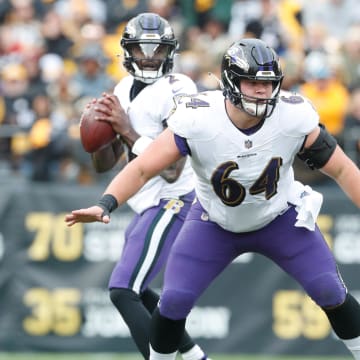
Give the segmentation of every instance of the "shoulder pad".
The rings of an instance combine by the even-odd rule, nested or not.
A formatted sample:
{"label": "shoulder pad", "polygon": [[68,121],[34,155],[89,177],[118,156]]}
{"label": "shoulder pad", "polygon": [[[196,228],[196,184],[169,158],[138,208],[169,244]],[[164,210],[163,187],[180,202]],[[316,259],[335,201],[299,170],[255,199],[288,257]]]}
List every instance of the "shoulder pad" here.
{"label": "shoulder pad", "polygon": [[297,137],[305,136],[318,126],[319,120],[319,116],[315,109],[309,100],[303,96],[297,93],[293,93],[282,91],[279,97],[278,107],[281,109],[279,119],[280,123],[279,125],[284,133],[288,136]]}
{"label": "shoulder pad", "polygon": [[216,103],[213,102],[214,98],[212,92],[208,97],[206,92],[192,95],[179,95],[174,98],[175,105],[167,121],[169,128],[177,134],[188,139],[193,138],[206,138],[211,137],[214,129],[214,127],[210,126],[210,121],[214,116],[213,110],[216,109]]}

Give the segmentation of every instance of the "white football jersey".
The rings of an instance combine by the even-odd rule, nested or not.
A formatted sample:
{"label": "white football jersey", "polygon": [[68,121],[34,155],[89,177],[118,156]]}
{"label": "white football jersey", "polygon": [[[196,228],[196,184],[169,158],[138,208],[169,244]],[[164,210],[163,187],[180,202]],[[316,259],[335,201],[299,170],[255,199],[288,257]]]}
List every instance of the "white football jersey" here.
{"label": "white football jersey", "polygon": [[[195,94],[197,90],[195,83],[188,77],[182,74],[172,73],[161,78],[154,83],[148,85],[137,94],[133,101],[130,100],[130,90],[132,86],[134,78],[130,76],[123,78],[114,89],[114,93],[118,98],[122,106],[127,113],[133,127],[138,134],[155,139],[164,129],[163,121],[168,117],[170,111],[174,105],[173,96],[180,94]],[[194,187],[194,183],[193,172],[188,160],[177,182],[171,184],[167,182],[159,176],[153,178],[136,194],[128,200],[128,204],[135,212],[140,213],[150,207],[157,205],[162,198],[175,198],[190,192]]]}
{"label": "white football jersey", "polygon": [[246,232],[258,229],[266,225],[288,207],[288,203],[291,198],[291,190],[295,185],[292,162],[304,143],[305,136],[318,126],[319,117],[309,101],[300,95],[286,92],[280,94],[279,101],[272,115],[264,121],[263,126],[249,136],[235,127],[227,115],[224,104],[224,97],[221,91],[209,91],[193,96],[181,97],[177,99],[177,107],[168,120],[168,126],[176,134],[186,139],[191,152],[190,157],[196,177],[196,186],[197,199],[206,211],[209,219],[217,223],[225,229],[235,232]]}

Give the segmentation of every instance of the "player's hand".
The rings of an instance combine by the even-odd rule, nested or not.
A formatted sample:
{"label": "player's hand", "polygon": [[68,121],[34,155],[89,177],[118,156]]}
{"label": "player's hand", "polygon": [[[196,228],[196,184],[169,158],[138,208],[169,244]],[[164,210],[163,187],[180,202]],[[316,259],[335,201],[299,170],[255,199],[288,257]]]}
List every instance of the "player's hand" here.
{"label": "player's hand", "polygon": [[103,115],[99,115],[97,120],[109,122],[112,126],[115,132],[119,134],[124,136],[133,130],[128,116],[124,109],[121,105],[117,97],[113,94],[103,93],[101,97],[97,99],[97,110]]}
{"label": "player's hand", "polygon": [[106,224],[110,222],[110,218],[109,214],[106,214],[103,209],[99,206],[93,206],[85,209],[82,209],[74,210],[70,213],[65,215],[65,221],[67,225],[69,227],[77,223],[82,223],[101,222],[106,223]]}

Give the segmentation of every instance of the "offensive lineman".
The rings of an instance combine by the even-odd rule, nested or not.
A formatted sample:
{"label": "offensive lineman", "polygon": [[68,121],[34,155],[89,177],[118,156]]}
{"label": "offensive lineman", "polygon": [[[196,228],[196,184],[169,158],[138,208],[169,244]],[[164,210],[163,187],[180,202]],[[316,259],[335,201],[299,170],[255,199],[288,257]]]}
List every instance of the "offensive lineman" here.
{"label": "offensive lineman", "polygon": [[[149,143],[163,131],[166,126],[165,120],[174,104],[173,96],[182,93],[196,93],[196,86],[190,78],[182,74],[171,73],[175,54],[178,44],[171,27],[168,22],[157,14],[149,13],[142,13],[129,21],[124,30],[121,41],[121,45],[124,51],[124,66],[130,75],[118,82],[113,95],[104,93],[102,98],[96,100],[98,108],[104,114],[97,119],[110,122],[116,133],[120,135],[114,142],[92,154],[93,165],[100,173],[109,170],[117,161],[124,150],[124,142],[128,152],[128,161],[132,160],[146,148]],[[109,280],[110,298],[128,326],[135,343],[145,359],[149,358],[149,338],[151,314],[156,307],[159,296],[148,286],[163,267],[175,238],[181,227],[194,197],[194,184],[193,173],[188,162],[183,158],[147,183],[127,202],[136,214],[126,229],[125,244],[121,258],[116,265]],[[210,360],[186,332],[178,348],[184,360]]]}
{"label": "offensive lineman", "polygon": [[299,156],[312,168],[316,168],[333,178],[354,203],[360,208],[360,171],[336,143],[335,139],[320,125],[318,115],[307,99],[299,95],[280,91],[283,76],[276,53],[259,39],[245,39],[233,44],[224,54],[221,68],[223,91],[210,91],[195,96],[179,97],[176,108],[168,120],[168,128],[154,141],[144,153],[115,176],[98,204],[87,209],[75,210],[64,218],[69,226],[79,222],[96,221],[109,222],[111,212],[140,188],[146,181],[183,156],[189,155],[196,177],[196,199],[173,246],[166,266],[163,290],[158,308],[153,312],[150,356],[150,360],[174,360],[186,318],[199,297],[215,278],[239,255],[246,252],[256,252],[269,258],[295,279],[326,314],[334,331],[352,353],[355,359],[360,360],[360,305],[348,291],[340,276],[333,255],[316,224],[322,201],[322,195],[295,181],[292,166],[295,156]]}

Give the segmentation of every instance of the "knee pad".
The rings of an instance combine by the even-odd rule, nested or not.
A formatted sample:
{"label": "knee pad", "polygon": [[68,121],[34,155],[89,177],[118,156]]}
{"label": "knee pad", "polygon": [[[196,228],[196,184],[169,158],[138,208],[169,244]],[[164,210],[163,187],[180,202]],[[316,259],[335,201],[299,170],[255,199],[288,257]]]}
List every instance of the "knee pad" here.
{"label": "knee pad", "polygon": [[336,306],[343,303],[345,299],[346,295],[346,288],[339,274],[335,273],[324,273],[319,276],[306,284],[305,289],[308,295],[321,307],[331,307]]}
{"label": "knee pad", "polygon": [[178,320],[186,318],[194,305],[195,301],[195,297],[192,293],[172,289],[166,291],[161,295],[159,307],[160,313],[163,316],[173,320]]}

